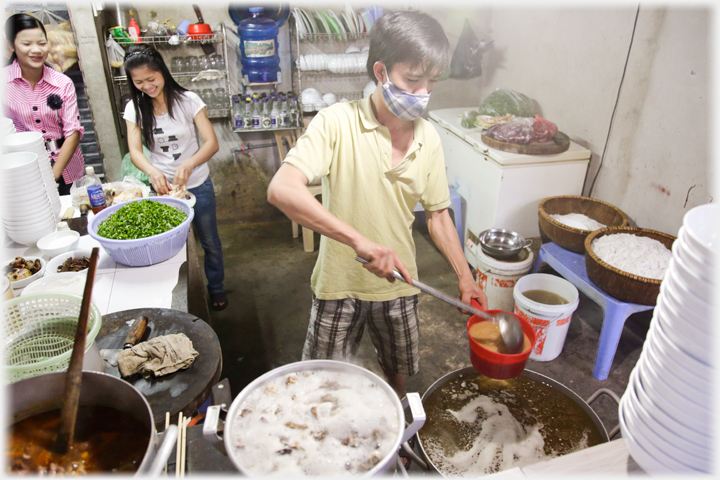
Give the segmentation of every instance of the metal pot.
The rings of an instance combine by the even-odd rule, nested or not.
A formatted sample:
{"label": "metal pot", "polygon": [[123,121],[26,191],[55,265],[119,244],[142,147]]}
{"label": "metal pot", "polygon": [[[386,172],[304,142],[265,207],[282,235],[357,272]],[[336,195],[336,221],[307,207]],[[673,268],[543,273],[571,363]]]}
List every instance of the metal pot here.
{"label": "metal pot", "polygon": [[[576,412],[582,411],[587,416],[584,420],[589,420],[596,430],[593,434],[596,439],[595,444],[607,442],[609,438],[606,430],[600,419],[589,404],[602,394],[608,394],[619,403],[619,398],[612,391],[605,389],[600,389],[586,402],[570,389],[558,382],[544,375],[526,369],[520,377],[526,377],[541,383],[565,396],[582,409]],[[444,472],[436,464],[428,453],[427,447],[430,436],[428,432],[428,427],[433,428],[432,425],[435,420],[433,410],[428,401],[429,397],[437,390],[443,387],[449,382],[460,377],[470,379],[480,376],[474,368],[469,367],[451,372],[438,380],[429,387],[422,397],[424,406],[428,414],[426,430],[418,433],[418,448],[428,467],[445,476]],[[443,433],[452,437],[457,433],[448,430]],[[546,395],[538,387],[537,395]],[[496,397],[494,401],[500,401]],[[617,431],[616,427],[613,432]]]}
{"label": "metal pot", "polygon": [[[79,406],[104,406],[128,413],[142,422],[150,431],[150,439],[142,461],[134,476],[159,476],[165,465],[175,445],[177,437],[177,426],[170,426],[163,436],[162,444],[158,439],[151,410],[143,395],[128,383],[118,378],[102,373],[84,371],[82,375],[82,385],[79,402]],[[62,407],[65,390],[65,372],[55,372],[21,380],[6,387],[9,410],[11,414],[10,425],[33,415]]]}
{"label": "metal pot", "polygon": [[[419,394],[415,393],[408,393],[402,404],[393,389],[382,378],[363,368],[349,363],[331,360],[310,360],[290,364],[274,369],[258,378],[245,387],[234,400],[227,414],[223,437],[218,436],[220,410],[226,405],[215,405],[208,408],[203,428],[203,434],[206,439],[222,452],[227,454],[235,466],[243,475],[252,476],[244,468],[233,447],[233,420],[240,412],[240,407],[249,395],[270,380],[293,373],[312,370],[328,370],[359,374],[372,380],[385,391],[392,402],[397,413],[399,421],[393,447],[387,455],[369,471],[361,475],[365,477],[378,475],[395,467],[397,460],[397,452],[401,445],[411,438],[423,425],[425,421],[425,415]],[[404,407],[409,407],[414,421],[406,427]]]}

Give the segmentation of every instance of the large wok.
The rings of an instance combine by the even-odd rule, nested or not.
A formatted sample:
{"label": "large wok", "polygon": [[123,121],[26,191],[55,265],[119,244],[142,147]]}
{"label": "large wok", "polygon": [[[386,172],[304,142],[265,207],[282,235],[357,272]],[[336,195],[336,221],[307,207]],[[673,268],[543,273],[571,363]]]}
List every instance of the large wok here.
{"label": "large wok", "polygon": [[[609,441],[608,434],[600,419],[587,402],[567,387],[544,375],[526,369],[518,378],[506,380],[494,380],[483,376],[470,367],[449,373],[432,384],[424,394],[422,399],[427,418],[425,425],[417,435],[419,452],[426,462],[429,469],[433,469],[445,477],[459,475],[445,458],[457,452],[464,453],[479,436],[488,433],[482,430],[481,421],[466,429],[465,424],[451,417],[450,410],[457,412],[473,398],[483,395],[490,396],[496,402],[507,406],[511,413],[526,429],[540,422],[543,426],[538,430],[543,437],[545,453],[553,452],[563,454]],[[616,395],[607,389],[601,389],[587,401],[591,402],[603,392],[618,400]],[[479,389],[475,390],[475,385],[480,385]],[[470,391],[470,396],[462,397]],[[506,466],[498,469],[511,468]]]}

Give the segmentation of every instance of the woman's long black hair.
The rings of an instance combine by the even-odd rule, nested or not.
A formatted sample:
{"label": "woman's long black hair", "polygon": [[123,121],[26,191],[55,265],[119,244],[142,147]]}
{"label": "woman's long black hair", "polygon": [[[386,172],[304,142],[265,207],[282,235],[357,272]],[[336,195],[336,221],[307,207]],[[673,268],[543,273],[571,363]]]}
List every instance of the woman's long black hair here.
{"label": "woman's long black hair", "polygon": [[171,75],[160,53],[150,45],[144,44],[137,44],[130,47],[124,59],[124,67],[127,74],[129,87],[138,125],[141,125],[142,139],[150,150],[154,145],[153,131],[156,125],[156,121],[153,112],[152,98],[139,90],[131,79],[131,71],[144,66],[153,71],[161,73],[165,83],[163,91],[167,102],[168,114],[173,118],[173,110],[177,98],[187,90],[176,82]]}
{"label": "woman's long black hair", "polygon": [[[40,20],[33,16],[23,13],[19,13],[9,16],[5,23],[5,34],[6,38],[13,46],[18,33],[24,30],[30,29],[41,28],[46,40],[47,40],[47,34],[44,26]],[[14,50],[9,59],[8,64],[9,66],[17,58]]]}

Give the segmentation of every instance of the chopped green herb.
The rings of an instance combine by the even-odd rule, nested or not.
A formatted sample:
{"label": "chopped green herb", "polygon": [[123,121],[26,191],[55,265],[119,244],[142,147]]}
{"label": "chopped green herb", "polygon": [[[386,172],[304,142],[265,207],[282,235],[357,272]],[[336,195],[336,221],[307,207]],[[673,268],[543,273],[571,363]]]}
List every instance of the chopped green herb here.
{"label": "chopped green herb", "polygon": [[99,225],[97,232],[99,236],[110,239],[130,240],[144,238],[160,234],[170,230],[178,226],[187,218],[186,214],[167,204],[150,200],[142,200],[126,204],[112,214]]}

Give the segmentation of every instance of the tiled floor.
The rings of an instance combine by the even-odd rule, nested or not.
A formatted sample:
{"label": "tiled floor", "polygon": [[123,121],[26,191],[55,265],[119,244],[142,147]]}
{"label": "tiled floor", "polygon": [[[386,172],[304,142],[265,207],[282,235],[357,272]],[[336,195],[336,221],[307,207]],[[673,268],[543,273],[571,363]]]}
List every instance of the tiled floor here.
{"label": "tiled floor", "polygon": [[[256,377],[276,367],[299,360],[305,336],[311,300],[310,275],[318,254],[303,252],[302,238],[292,239],[290,222],[250,224],[222,224],[220,229],[225,257],[226,283],[230,304],[225,311],[211,313],[211,322],[220,339],[223,352],[223,377],[228,377],[234,396]],[[594,380],[592,373],[602,322],[602,309],[581,293],[579,306],[572,319],[563,351],[557,359],[549,362],[528,361],[527,368],[547,376],[563,384],[586,400],[599,388],[608,388],[620,396],[624,392],[631,371],[638,359],[652,315],[651,311],[632,315],[626,323],[608,380],[602,381]],[[470,366],[467,348],[466,317],[451,306],[430,296],[421,294],[419,307],[421,318],[421,350],[420,373],[408,380],[408,390],[423,393],[434,381],[455,370]],[[414,235],[421,281],[452,295],[457,292],[456,278],[451,267],[433,244],[425,226],[416,221]],[[616,403],[607,396],[602,396],[592,404],[609,433],[618,423]],[[381,375],[369,340],[365,337],[356,362]]]}

